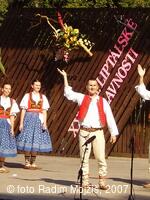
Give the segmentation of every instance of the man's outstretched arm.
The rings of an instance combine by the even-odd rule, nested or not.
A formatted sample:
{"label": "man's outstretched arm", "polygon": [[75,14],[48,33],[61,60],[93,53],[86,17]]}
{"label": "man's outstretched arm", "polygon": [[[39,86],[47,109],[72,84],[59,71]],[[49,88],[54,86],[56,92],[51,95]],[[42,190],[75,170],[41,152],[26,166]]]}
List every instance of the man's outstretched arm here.
{"label": "man's outstretched arm", "polygon": [[139,63],[137,70],[138,70],[139,78],[140,76],[139,83],[140,84],[135,87],[136,90],[142,98],[146,100],[150,100],[150,91],[146,89],[145,84],[144,86],[144,81],[145,69],[142,68],[140,64]]}

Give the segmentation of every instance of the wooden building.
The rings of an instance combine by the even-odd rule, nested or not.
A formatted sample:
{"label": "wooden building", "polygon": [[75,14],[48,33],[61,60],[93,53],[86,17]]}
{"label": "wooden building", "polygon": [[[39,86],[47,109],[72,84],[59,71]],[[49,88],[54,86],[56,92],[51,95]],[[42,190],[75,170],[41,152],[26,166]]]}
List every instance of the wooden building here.
{"label": "wooden building", "polygon": [[[48,113],[48,128],[51,134],[54,149],[53,154],[67,156],[79,156],[78,139],[73,137],[72,131],[68,131],[75,117],[78,109],[77,105],[65,99],[63,95],[63,80],[57,72],[57,66],[64,69],[68,72],[69,82],[76,91],[85,92],[85,86],[88,79],[92,77],[97,78],[102,89],[100,94],[110,101],[114,116],[118,126],[120,134],[115,145],[109,145],[109,133],[107,129],[105,133],[107,145],[106,144],[107,155],[129,155],[130,151],[129,145],[133,135],[135,142],[135,154],[141,157],[147,156],[148,150],[148,138],[150,134],[148,128],[149,103],[145,102],[142,107],[138,122],[137,117],[140,109],[139,96],[135,91],[135,87],[138,83],[139,79],[137,71],[137,64],[139,63],[146,68],[145,83],[148,87],[150,74],[150,13],[148,9],[80,9],[62,10],[63,17],[66,14],[65,22],[74,27],[79,28],[81,33],[88,35],[89,39],[95,44],[92,50],[93,56],[89,57],[86,52],[82,49],[70,52],[70,59],[68,63],[54,60],[52,41],[52,31],[46,23],[42,23],[38,26],[31,28],[32,22],[35,22],[35,14],[39,13],[53,19],[56,18],[55,10],[47,9],[33,9],[11,8],[0,30],[0,44],[2,61],[6,69],[7,78],[1,74],[1,85],[7,79],[11,80],[13,85],[12,96],[19,102],[25,93],[30,91],[30,86],[35,77],[42,81],[42,90],[48,97],[51,107]],[[17,132],[19,121],[19,115],[16,121],[16,130]]]}

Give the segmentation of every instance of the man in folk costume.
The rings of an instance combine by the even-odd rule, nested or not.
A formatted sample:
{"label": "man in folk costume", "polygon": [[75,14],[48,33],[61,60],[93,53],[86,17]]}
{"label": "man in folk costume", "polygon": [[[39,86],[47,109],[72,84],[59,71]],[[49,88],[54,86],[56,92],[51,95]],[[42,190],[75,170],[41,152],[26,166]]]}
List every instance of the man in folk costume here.
{"label": "man in folk costume", "polygon": [[[140,64],[138,66],[138,73],[140,78],[139,83],[140,84],[135,87],[136,90],[142,98],[146,100],[150,100],[150,91],[146,89],[146,87],[144,83],[144,81],[145,69],[142,68]],[[146,183],[148,184],[144,184],[145,189],[146,188],[150,188],[150,183]],[[149,147],[150,148],[150,145],[149,143]],[[149,148],[149,151],[150,151],[150,149]]]}
{"label": "man in folk costume", "polygon": [[92,142],[93,143],[88,144],[88,149],[86,152],[85,159],[84,161],[82,171],[83,169],[83,182],[82,186],[85,187],[89,187],[89,159],[91,150],[91,146],[92,144],[93,148],[94,155],[98,162],[99,178],[99,188],[105,190],[109,187],[105,184],[105,180],[107,173],[107,164],[105,158],[105,141],[103,129],[107,123],[109,130],[111,134],[110,141],[112,144],[116,142],[116,137],[119,133],[110,107],[107,101],[103,98],[99,96],[98,97],[99,86],[96,80],[89,80],[87,84],[86,88],[88,92],[88,96],[81,93],[75,92],[71,88],[68,83],[67,77],[67,73],[63,70],[58,69],[58,72],[63,76],[64,80],[64,94],[67,99],[78,103],[79,107],[78,119],[80,124],[79,142],[80,154],[81,162],[82,160],[85,148],[84,144],[87,140],[93,136],[97,136],[96,137]]}
{"label": "man in folk costume", "polygon": [[9,97],[11,90],[11,86],[9,83],[5,83],[2,88],[2,94],[0,97],[0,173],[5,173],[9,172],[4,166],[6,157],[13,157],[17,156],[17,152],[15,136],[14,131],[14,123],[16,115],[19,111],[19,108],[15,100]]}

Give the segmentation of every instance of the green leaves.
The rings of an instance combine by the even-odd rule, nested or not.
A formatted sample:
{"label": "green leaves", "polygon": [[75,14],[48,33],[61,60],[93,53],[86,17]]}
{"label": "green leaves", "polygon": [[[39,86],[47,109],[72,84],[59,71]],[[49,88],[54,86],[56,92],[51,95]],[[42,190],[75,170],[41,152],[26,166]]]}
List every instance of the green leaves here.
{"label": "green leaves", "polygon": [[5,68],[1,60],[1,57],[0,60],[0,70],[4,75],[5,73]]}
{"label": "green leaves", "polygon": [[0,3],[0,26],[1,26],[6,14],[8,10],[8,1],[6,0],[1,0]]}
{"label": "green leaves", "polygon": [[52,8],[56,7],[77,8],[94,8],[109,7],[113,8],[122,7],[146,7],[150,7],[150,0],[21,0],[0,0],[0,15],[6,12],[8,7],[8,4],[12,4],[17,5],[18,2],[18,6],[22,1],[22,5],[23,7],[32,8]]}
{"label": "green leaves", "polygon": [[5,68],[1,61],[1,56],[0,59],[0,70],[4,75],[5,73]]}
{"label": "green leaves", "polygon": [[0,70],[5,76],[5,68],[2,62],[1,53],[1,49],[0,52]]}

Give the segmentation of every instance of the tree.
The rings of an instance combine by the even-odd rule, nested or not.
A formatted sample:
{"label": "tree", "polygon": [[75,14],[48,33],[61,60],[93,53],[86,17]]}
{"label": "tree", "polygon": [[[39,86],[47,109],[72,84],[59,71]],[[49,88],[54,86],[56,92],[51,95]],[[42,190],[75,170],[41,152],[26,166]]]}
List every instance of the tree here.
{"label": "tree", "polygon": [[6,0],[1,0],[0,7],[0,27],[1,25],[3,20],[8,10],[8,1]]}
{"label": "tree", "polygon": [[124,7],[144,7],[142,8],[146,7],[150,7],[150,0],[121,0],[119,1],[121,6]]}

